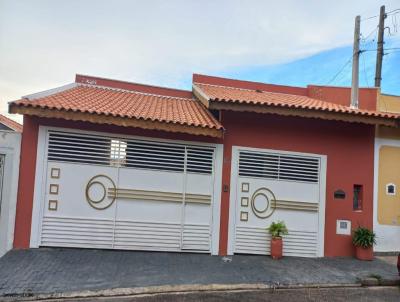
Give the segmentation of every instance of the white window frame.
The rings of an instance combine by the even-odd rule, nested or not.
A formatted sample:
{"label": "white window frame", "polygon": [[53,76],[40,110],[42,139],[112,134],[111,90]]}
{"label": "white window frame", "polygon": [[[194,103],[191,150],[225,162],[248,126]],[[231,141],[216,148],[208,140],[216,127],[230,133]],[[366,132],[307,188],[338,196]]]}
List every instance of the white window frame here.
{"label": "white window frame", "polygon": [[[396,194],[396,189],[397,189],[395,184],[393,183],[389,183],[387,184],[386,185],[386,191],[385,189],[386,195],[392,196],[395,196]],[[393,193],[389,193],[389,186],[393,186],[394,187],[394,191]]]}

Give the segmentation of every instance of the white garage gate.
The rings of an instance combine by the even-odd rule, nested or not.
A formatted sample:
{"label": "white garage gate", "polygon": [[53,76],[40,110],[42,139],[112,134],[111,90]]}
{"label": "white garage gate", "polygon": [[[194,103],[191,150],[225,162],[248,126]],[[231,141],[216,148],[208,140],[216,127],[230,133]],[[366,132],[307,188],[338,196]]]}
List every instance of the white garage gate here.
{"label": "white garage gate", "polygon": [[287,256],[317,257],[323,255],[324,238],[325,192],[326,156],[303,154],[272,150],[233,147],[232,182],[231,196],[237,205],[232,207],[231,212],[232,221],[231,226],[231,249],[233,253],[260,254],[270,254],[270,236],[265,229],[274,221],[284,220],[290,233],[284,237],[283,254]]}
{"label": "white garage gate", "polygon": [[41,204],[40,226],[37,246],[77,247],[163,251],[182,251],[211,252],[213,217],[215,162],[215,146],[202,144],[183,144],[175,142],[157,141],[71,131],[61,131],[57,129],[42,130],[46,143],[43,166],[45,186],[42,191]]}

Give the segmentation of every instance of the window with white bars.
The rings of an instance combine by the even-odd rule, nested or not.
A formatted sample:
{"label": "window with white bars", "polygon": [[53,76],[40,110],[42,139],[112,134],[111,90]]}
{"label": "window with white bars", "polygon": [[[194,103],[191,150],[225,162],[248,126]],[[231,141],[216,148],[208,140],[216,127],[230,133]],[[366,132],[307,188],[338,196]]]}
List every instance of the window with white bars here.
{"label": "window with white bars", "polygon": [[127,152],[127,160],[126,167],[162,170],[170,171],[183,172],[184,170],[185,146],[164,144],[154,142],[138,141],[128,141]]}
{"label": "window with white bars", "polygon": [[204,148],[194,147],[190,146],[192,147],[187,147],[187,171],[195,173],[204,173],[211,174],[212,172],[214,150],[210,148]]}
{"label": "window with white bars", "polygon": [[211,174],[213,170],[213,166],[214,148],[208,147],[177,144],[120,138],[114,138],[97,135],[92,135],[62,132],[58,131],[50,130],[48,142],[48,160],[88,164],[94,164],[112,166],[118,166],[131,168],[161,170],[164,171],[185,172],[185,166],[188,173],[196,173]]}
{"label": "window with white bars", "polygon": [[293,181],[298,181],[315,183],[319,183],[319,158],[302,156],[290,155],[265,152],[241,151],[239,158],[239,176],[257,177],[280,180]]}
{"label": "window with white bars", "polygon": [[51,131],[49,132],[48,151],[48,160],[53,161],[62,161],[78,163],[110,165],[111,153],[111,139],[105,137],[92,135],[91,136],[69,133]]}

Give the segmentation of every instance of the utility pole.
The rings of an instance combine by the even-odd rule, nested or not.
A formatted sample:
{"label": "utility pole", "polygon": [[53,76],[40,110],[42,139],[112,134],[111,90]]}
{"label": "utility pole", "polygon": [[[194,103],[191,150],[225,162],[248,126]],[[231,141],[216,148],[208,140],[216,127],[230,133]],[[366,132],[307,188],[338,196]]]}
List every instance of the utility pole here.
{"label": "utility pole", "polygon": [[384,53],[383,49],[384,39],[384,29],[385,25],[384,24],[386,16],[385,11],[385,7],[384,5],[380,7],[379,26],[378,32],[377,51],[376,65],[375,78],[375,87],[380,87],[382,78],[381,74],[382,70],[382,62]]}
{"label": "utility pole", "polygon": [[359,58],[360,52],[359,48],[360,38],[360,16],[356,16],[355,21],[354,37],[353,52],[352,76],[351,99],[351,107],[354,108],[358,108],[359,99]]}

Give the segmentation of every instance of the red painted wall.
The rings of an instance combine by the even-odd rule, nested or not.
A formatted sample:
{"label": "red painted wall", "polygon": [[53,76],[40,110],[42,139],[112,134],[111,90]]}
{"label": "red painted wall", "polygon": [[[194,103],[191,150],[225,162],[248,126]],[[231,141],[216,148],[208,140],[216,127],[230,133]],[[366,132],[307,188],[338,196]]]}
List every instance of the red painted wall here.
{"label": "red painted wall", "polygon": [[145,93],[157,94],[165,96],[177,97],[188,98],[193,98],[192,91],[183,90],[156,86],[136,83],[117,80],[103,78],[90,76],[82,75],[77,74],[75,80],[76,83],[88,84],[108,87],[128,90],[144,92]]}
{"label": "red painted wall", "polygon": [[[197,74],[193,74],[193,83],[201,83],[246,89],[255,90],[259,89],[265,91],[306,96],[328,102],[350,107],[351,91],[351,87],[320,86],[316,85],[308,85],[307,88],[291,86],[270,84],[232,79]],[[360,88],[359,93],[359,109],[376,110],[378,93],[378,88]]]}
{"label": "red painted wall", "polygon": [[[338,104],[346,106],[350,106],[351,94],[351,88],[349,87],[318,86],[312,85],[308,85],[308,97],[314,98],[329,102]],[[376,110],[378,94],[378,88],[360,88],[359,93],[359,108],[369,110]]]}
{"label": "red painted wall", "polygon": [[255,90],[259,89],[265,91],[280,93],[292,94],[299,95],[307,96],[308,92],[308,89],[303,87],[290,86],[270,84],[257,82],[247,81],[232,79],[217,77],[197,74],[193,74],[193,83],[202,83],[206,84],[233,87],[245,89]]}
{"label": "red painted wall", "polygon": [[17,205],[15,225],[14,242],[14,248],[29,248],[31,226],[34,187],[38,135],[38,124],[36,120],[28,116],[24,116],[23,128],[21,145],[20,166],[17,201]]}
{"label": "red painted wall", "polygon": [[[250,147],[320,154],[327,155],[326,219],[325,224],[325,256],[353,256],[353,249],[350,236],[336,235],[336,219],[347,219],[352,221],[352,228],[360,224],[372,228],[373,196],[374,126],[308,119],[251,113],[222,112],[222,122],[226,130],[224,142],[223,185],[230,184],[231,156],[232,146],[236,145]],[[222,192],[221,205],[221,219],[220,254],[227,254],[228,221],[230,201],[229,200],[229,192]],[[353,203],[352,198],[353,184],[362,184],[364,189],[363,211],[359,212],[353,211]],[[333,194],[336,189],[343,189],[346,193],[346,200],[333,200]]]}

